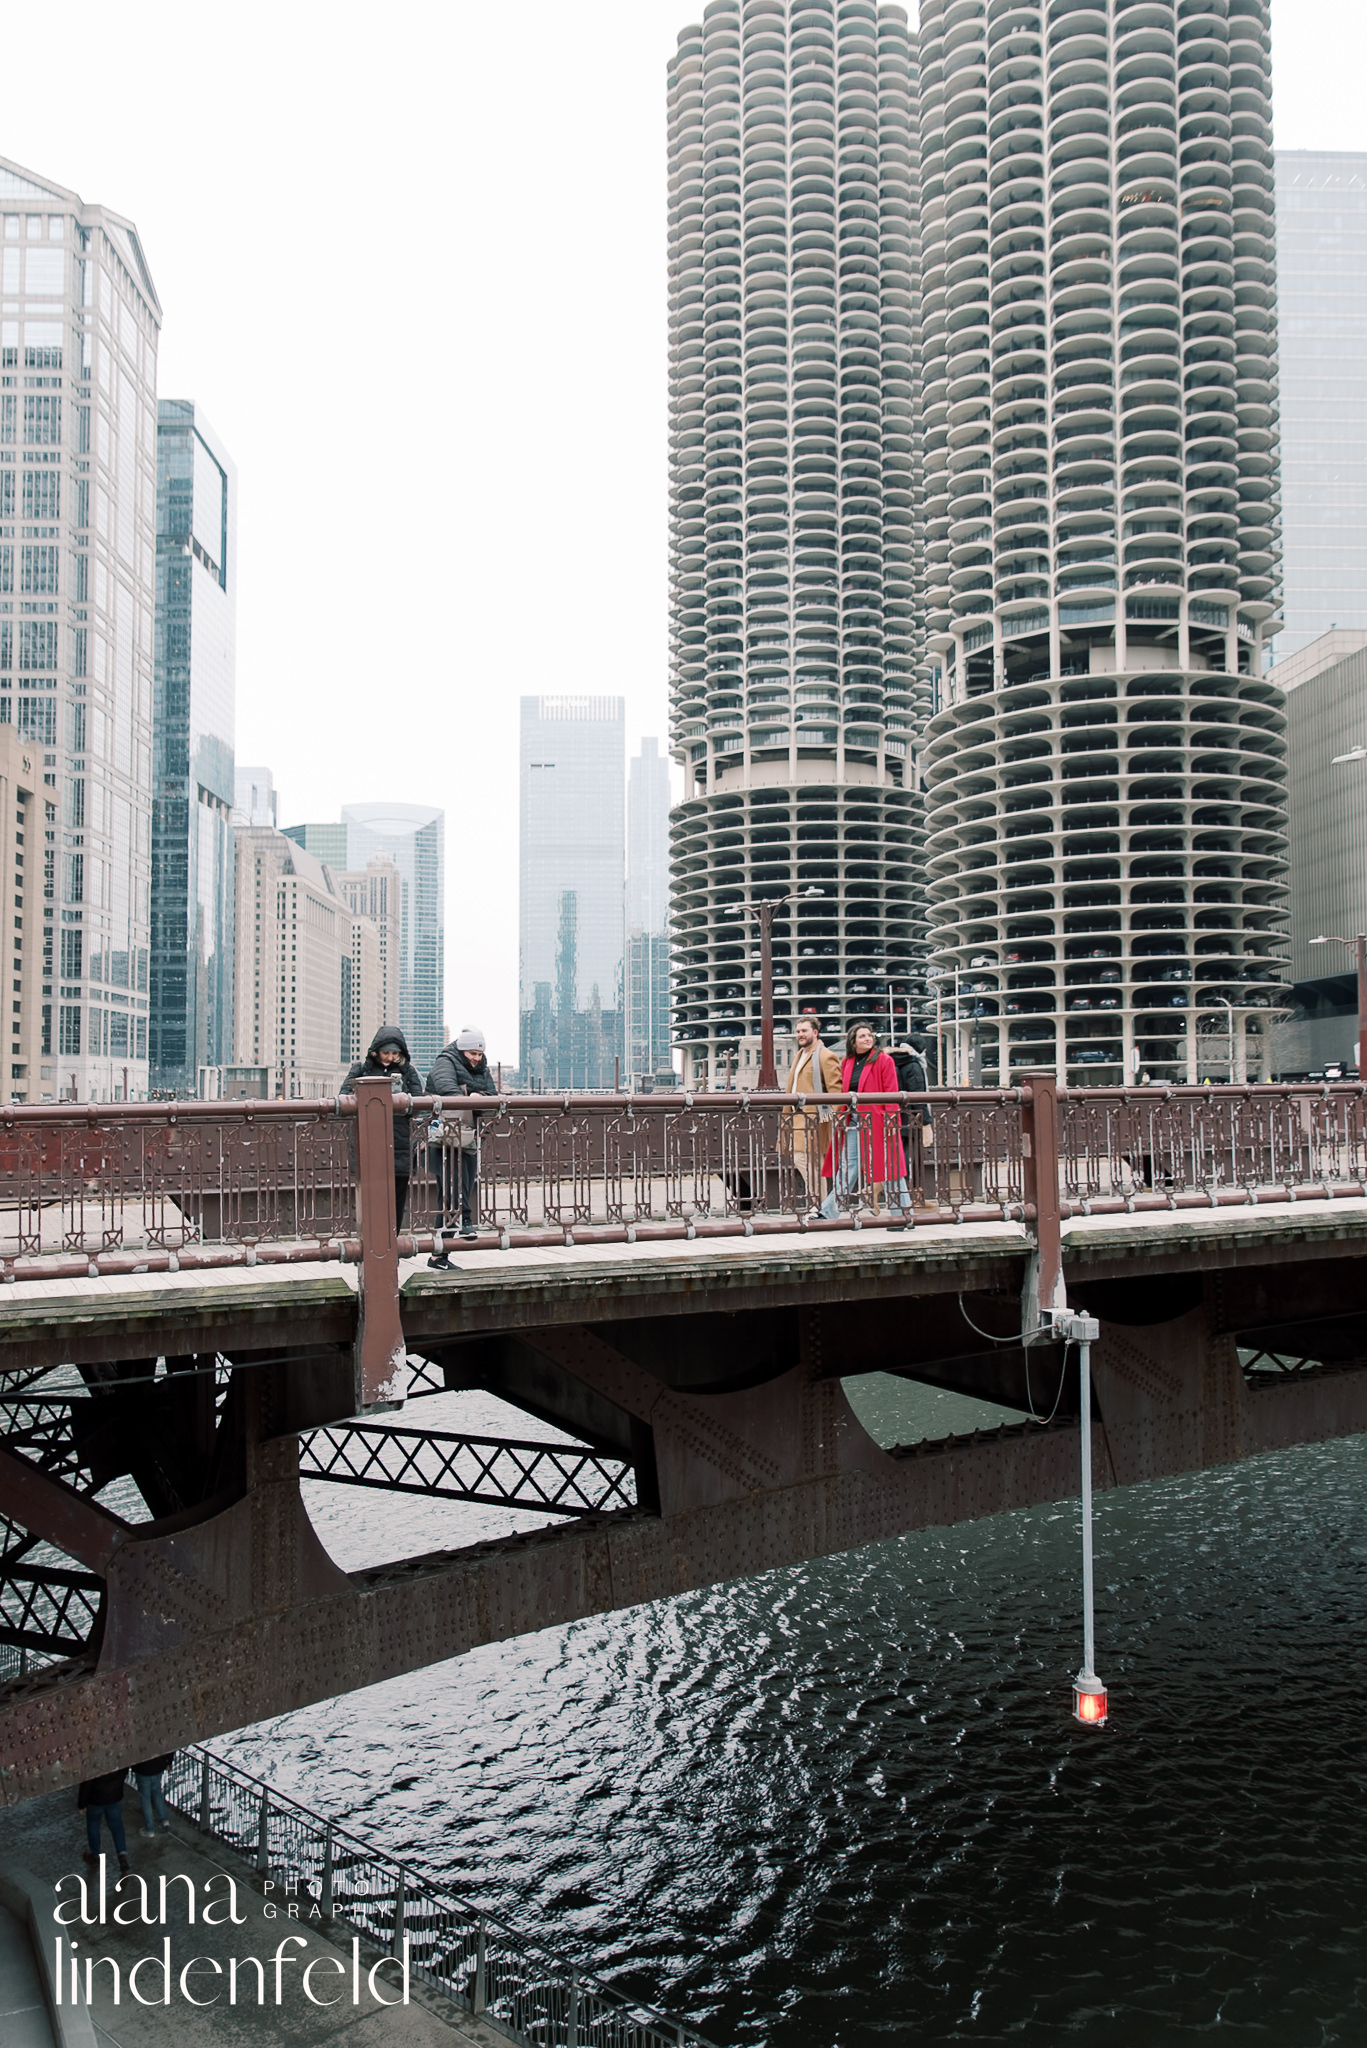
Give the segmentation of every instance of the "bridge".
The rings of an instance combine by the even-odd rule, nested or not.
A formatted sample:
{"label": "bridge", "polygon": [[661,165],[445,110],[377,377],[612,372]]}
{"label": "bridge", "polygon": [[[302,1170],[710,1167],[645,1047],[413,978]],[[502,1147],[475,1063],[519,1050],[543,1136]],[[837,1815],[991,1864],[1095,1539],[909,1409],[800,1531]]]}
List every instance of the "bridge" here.
{"label": "bridge", "polygon": [[[772,1095],[480,1098],[444,1105],[442,1141],[427,1138],[435,1103],[415,1098],[408,1232],[396,1232],[391,1089],[380,1080],[339,1101],[11,1106],[0,1111],[0,1649],[0,1801],[6,1803],[514,1635],[883,1539],[1078,1493],[1080,1424],[1076,1360],[1054,1335],[1063,1302],[1100,1320],[1092,1361],[1092,1484],[1119,1486],[1367,1428],[1367,1313],[1358,1276],[1367,1246],[1367,1109],[1361,1085],[1064,1091],[1037,1073],[1012,1089],[815,1100]],[[306,1512],[300,1478],[537,1510],[547,1521],[532,1532],[347,1573],[327,1554]],[[1004,1420],[985,1430],[887,1449],[863,1430],[841,1382],[874,1371],[995,1403]],[[827,1140],[847,1120],[907,1119],[909,1188],[852,1185],[814,1215]],[[484,1388],[573,1441],[465,1436],[422,1425],[425,1395]],[[463,1126],[479,1132],[479,1228],[445,1272],[425,1265]],[[100,1497],[130,1478],[147,1512],[132,1521]]]}

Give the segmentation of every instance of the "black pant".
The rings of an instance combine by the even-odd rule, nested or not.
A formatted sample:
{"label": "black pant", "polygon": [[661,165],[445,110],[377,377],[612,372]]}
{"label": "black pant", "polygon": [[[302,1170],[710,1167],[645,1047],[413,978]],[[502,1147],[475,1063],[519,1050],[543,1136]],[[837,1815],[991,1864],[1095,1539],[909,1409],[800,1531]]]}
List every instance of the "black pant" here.
{"label": "black pant", "polygon": [[458,1210],[460,1223],[468,1228],[473,1220],[478,1170],[478,1157],[475,1150],[446,1147],[441,1152],[441,1177],[442,1207],[437,1220],[436,1230],[455,1229]]}
{"label": "black pant", "polygon": [[395,1202],[396,1230],[402,1230],[406,1208],[410,1176],[407,1172],[395,1174]]}

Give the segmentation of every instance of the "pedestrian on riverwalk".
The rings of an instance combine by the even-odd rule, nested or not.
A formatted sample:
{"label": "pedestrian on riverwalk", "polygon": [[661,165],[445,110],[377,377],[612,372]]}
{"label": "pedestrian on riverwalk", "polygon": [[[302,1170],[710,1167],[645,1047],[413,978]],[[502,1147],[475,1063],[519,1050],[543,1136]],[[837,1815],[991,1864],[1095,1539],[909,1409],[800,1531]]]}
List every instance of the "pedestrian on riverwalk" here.
{"label": "pedestrian on riverwalk", "polygon": [[153,1839],[158,1831],[165,1833],[170,1832],[170,1824],[162,1788],[163,1773],[174,1763],[175,1751],[133,1765],[133,1772],[140,1800],[143,1826],[141,1832],[143,1839]]}
{"label": "pedestrian on riverwalk", "polygon": [[[822,1206],[822,1215],[832,1219],[839,1214],[841,1202],[872,1186],[872,1206],[878,1208],[884,1188],[897,1208],[910,1208],[898,1108],[878,1106],[867,1108],[852,1107],[838,1114],[833,1141],[826,1156],[822,1171],[833,1179],[832,1191]],[[862,1021],[851,1026],[847,1034],[847,1053],[842,1065],[841,1091],[854,1095],[860,1092],[896,1094],[899,1085],[896,1068],[889,1054],[882,1049],[871,1025]]]}
{"label": "pedestrian on riverwalk", "polygon": [[[394,1094],[420,1095],[423,1091],[421,1077],[412,1063],[404,1034],[397,1026],[384,1025],[376,1032],[364,1060],[353,1063],[343,1081],[340,1093],[345,1096],[354,1093],[354,1083],[361,1078],[387,1078]],[[395,1208],[396,1230],[402,1230],[409,1187],[411,1155],[409,1113],[396,1107],[393,1116],[394,1136]]]}
{"label": "pedestrian on riverwalk", "polygon": [[121,1768],[81,1783],[77,1795],[78,1812],[86,1819],[88,1843],[83,1859],[90,1864],[96,1864],[100,1851],[102,1822],[108,1826],[122,1874],[130,1869],[122,1810],[126,1768]]}
{"label": "pedestrian on riverwalk", "polygon": [[[901,1118],[901,1131],[906,1162],[907,1179],[914,1203],[919,1205],[923,1200],[925,1153],[934,1146],[934,1129],[929,1104],[903,1104]],[[928,1073],[923,1052],[911,1041],[890,1047],[890,1056],[897,1072],[899,1090],[905,1093],[924,1094],[929,1088]]]}
{"label": "pedestrian on riverwalk", "polygon": [[[837,1053],[822,1043],[820,1018],[811,1010],[802,1012],[796,1021],[797,1050],[784,1087],[789,1095],[831,1095],[841,1091],[841,1062]],[[822,1193],[822,1156],[829,1139],[832,1108],[786,1111],[781,1150],[790,1157],[805,1187],[811,1214],[817,1213]]]}
{"label": "pedestrian on riverwalk", "polygon": [[[427,1263],[435,1270],[449,1269],[451,1261],[443,1239],[454,1234],[458,1212],[461,1237],[470,1239],[478,1234],[477,1225],[480,1120],[473,1113],[456,1110],[435,1118],[428,1143],[438,1154],[442,1205],[436,1221],[434,1252]],[[466,1027],[440,1052],[427,1078],[427,1093],[444,1097],[475,1094],[493,1096],[499,1093],[488,1067],[484,1033],[476,1027]]]}

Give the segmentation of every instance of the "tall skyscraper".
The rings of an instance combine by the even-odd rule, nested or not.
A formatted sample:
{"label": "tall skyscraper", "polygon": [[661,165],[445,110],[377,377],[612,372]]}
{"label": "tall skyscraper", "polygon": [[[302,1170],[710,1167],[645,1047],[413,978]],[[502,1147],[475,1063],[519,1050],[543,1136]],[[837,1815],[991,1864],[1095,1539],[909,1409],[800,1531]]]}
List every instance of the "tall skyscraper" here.
{"label": "tall skyscraper", "polygon": [[519,987],[520,1069],[525,1086],[592,1089],[611,1086],[622,1052],[621,1021],[624,927],[624,701],[621,697],[549,696],[521,698],[520,749]]}
{"label": "tall skyscraper", "polygon": [[781,1029],[798,1007],[820,1007],[829,1026],[852,1014],[880,1018],[921,988],[920,800],[907,773],[909,750],[929,702],[917,605],[916,234],[914,55],[903,11],[861,0],[712,0],[701,26],[684,29],[669,68],[669,246],[672,745],[687,782],[673,825],[675,1033],[691,1076],[714,1072],[720,1052],[759,1029],[760,991],[748,933],[727,910],[746,899],[792,895],[792,909],[775,921],[776,1007]]}
{"label": "tall skyscraper", "polygon": [[1280,352],[1282,518],[1284,541],[1285,624],[1274,649],[1279,662],[1334,626],[1342,630],[1367,628],[1367,152],[1278,151],[1276,157],[1277,264]]}
{"label": "tall skyscraper", "polygon": [[1040,1064],[1076,1081],[1189,1080],[1234,1071],[1267,1071],[1266,1000],[1285,977],[1285,700],[1263,677],[1263,648],[1279,621],[1276,309],[1268,0],[1201,15],[1169,0],[1139,6],[922,3],[920,28],[923,378],[928,629],[938,704],[925,741],[930,915],[952,1071],[965,1072],[972,1040],[985,1082]]}
{"label": "tall skyscraper", "polygon": [[236,469],[201,412],[187,401],[161,400],[157,411],[157,620],[154,664],[152,858],[149,1054],[152,1086],[188,1095],[196,1092],[198,1067],[229,1064],[233,1045],[234,904],[236,496]]}
{"label": "tall skyscraper", "polygon": [[627,796],[626,924],[624,978],[624,1073],[632,1079],[669,1071],[671,1062],[668,914],[670,785],[668,764],[654,738],[643,738],[640,753],[630,761]]}
{"label": "tall skyscraper", "polygon": [[444,811],[429,806],[378,803],[343,805],[341,816],[347,830],[346,871],[363,871],[376,854],[391,859],[402,877],[400,987],[400,1021],[415,1065],[425,1073],[442,1047],[444,1032]]}
{"label": "tall skyscraper", "polygon": [[0,718],[41,751],[44,848],[42,1094],[60,1091],[98,1100],[145,1094],[147,1088],[156,537],[156,363],[161,307],[133,224],[36,174],[0,159],[0,585]]}

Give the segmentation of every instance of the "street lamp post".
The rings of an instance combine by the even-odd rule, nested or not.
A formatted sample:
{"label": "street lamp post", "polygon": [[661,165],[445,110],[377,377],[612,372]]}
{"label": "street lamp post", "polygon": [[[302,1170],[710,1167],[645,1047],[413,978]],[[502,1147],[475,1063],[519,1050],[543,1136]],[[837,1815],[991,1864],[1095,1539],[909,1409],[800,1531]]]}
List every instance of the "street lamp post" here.
{"label": "street lamp post", "polygon": [[[781,897],[761,899],[754,903],[732,906],[726,914],[730,916],[751,916],[759,926],[761,995],[761,1053],[757,1089],[762,1090],[777,1090],[778,1085],[774,1054],[773,984],[772,963],[772,921],[778,909],[789,900],[790,892],[785,892]],[[821,897],[825,893],[820,887],[812,886],[803,892],[804,897]]]}
{"label": "street lamp post", "polygon": [[1358,1038],[1358,1079],[1367,1079],[1367,934],[1359,934],[1353,940],[1334,935],[1320,935],[1308,941],[1311,945],[1340,944],[1356,954]]}

